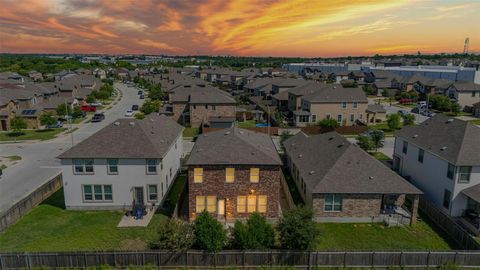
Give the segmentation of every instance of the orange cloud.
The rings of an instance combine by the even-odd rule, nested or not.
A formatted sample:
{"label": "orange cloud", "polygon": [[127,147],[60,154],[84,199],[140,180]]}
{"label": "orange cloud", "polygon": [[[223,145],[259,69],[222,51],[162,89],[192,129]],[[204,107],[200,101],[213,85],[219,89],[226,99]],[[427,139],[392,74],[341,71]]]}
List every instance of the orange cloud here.
{"label": "orange cloud", "polygon": [[161,50],[165,50],[173,52],[177,52],[181,51],[181,49],[176,47],[171,46],[163,42],[160,42],[148,39],[144,39],[146,40],[138,40],[137,43],[138,44],[145,46],[150,47]]}
{"label": "orange cloud", "polygon": [[119,36],[114,33],[103,29],[99,26],[98,25],[94,25],[92,28],[92,31],[101,35],[112,38],[119,38],[117,37]]}

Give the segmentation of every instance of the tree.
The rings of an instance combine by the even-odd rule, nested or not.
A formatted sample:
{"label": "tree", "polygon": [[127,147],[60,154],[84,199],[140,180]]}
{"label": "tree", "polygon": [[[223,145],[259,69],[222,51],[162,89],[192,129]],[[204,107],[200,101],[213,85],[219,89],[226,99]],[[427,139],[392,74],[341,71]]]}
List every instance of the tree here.
{"label": "tree", "polygon": [[14,131],[14,134],[18,135],[22,134],[22,129],[26,129],[27,127],[27,123],[25,119],[20,117],[15,117],[10,120],[10,125],[11,129]]}
{"label": "tree", "polygon": [[334,119],[330,118],[326,118],[324,119],[319,121],[318,124],[321,128],[332,130],[338,127],[339,127],[339,123]]}
{"label": "tree", "polygon": [[57,123],[57,119],[52,115],[54,114],[48,113],[43,113],[40,117],[40,123],[45,126],[51,126],[56,124]]}
{"label": "tree", "polygon": [[432,105],[432,108],[436,109],[440,111],[445,112],[450,111],[451,109],[452,104],[450,99],[448,96],[440,95],[430,95],[429,97],[429,101]]}
{"label": "tree", "polygon": [[414,125],[415,123],[415,115],[413,114],[404,114],[402,115],[403,121],[403,125],[405,126]]}
{"label": "tree", "polygon": [[92,92],[92,93],[96,99],[105,100],[109,98],[110,98],[111,94],[110,92],[106,91],[96,91]]}
{"label": "tree", "polygon": [[204,211],[198,215],[194,222],[195,244],[198,248],[210,251],[216,252],[221,250],[224,246],[226,242],[226,232],[223,228],[222,224],[217,220],[212,217],[208,212]]}
{"label": "tree", "polygon": [[396,114],[391,114],[387,116],[387,122],[389,129],[393,131],[394,130],[399,129],[401,126],[401,121],[400,123],[401,118],[399,114],[395,113]]}
{"label": "tree", "polygon": [[91,94],[87,96],[86,101],[88,103],[93,103],[95,102],[95,98],[94,95]]}
{"label": "tree", "polygon": [[363,91],[368,95],[377,95],[377,89],[370,84],[368,84],[363,86]]}
{"label": "tree", "polygon": [[72,118],[80,118],[84,116],[84,113],[79,106],[76,106],[73,110],[72,114]]}
{"label": "tree", "polygon": [[144,103],[140,109],[140,111],[144,113],[146,115],[150,114],[154,112],[158,112],[160,107],[160,102],[157,100],[149,100]]}
{"label": "tree", "polygon": [[246,224],[240,221],[235,222],[232,232],[233,239],[232,240],[232,247],[240,249],[266,249],[274,247],[275,237],[275,232],[272,225],[268,224],[265,217],[258,213],[254,213],[250,215],[250,216],[246,223]]}
{"label": "tree", "polygon": [[163,249],[177,251],[185,251],[191,248],[195,242],[195,238],[193,226],[187,222],[181,220],[179,219],[173,218],[168,220],[166,223],[159,227],[156,239],[149,244],[153,248]]}
{"label": "tree", "polygon": [[142,120],[143,119],[145,118],[145,114],[141,112],[139,112],[135,114],[135,118],[138,119]]}
{"label": "tree", "polygon": [[376,153],[378,150],[378,148],[382,148],[384,144],[384,137],[385,139],[384,132],[381,130],[372,130],[371,132],[370,130],[369,137],[370,137],[374,148]]}
{"label": "tree", "polygon": [[314,246],[318,233],[317,227],[314,221],[312,220],[313,216],[313,212],[311,209],[303,207],[297,207],[290,210],[280,219],[278,226],[280,236],[281,248],[301,250],[306,250],[314,248]]}
{"label": "tree", "polygon": [[58,116],[62,115],[66,116],[67,115],[71,115],[72,111],[71,107],[67,105],[62,103],[63,104],[58,105],[56,109],[56,112]]}
{"label": "tree", "polygon": [[358,135],[356,139],[357,141],[357,145],[362,149],[368,152],[369,151],[373,150],[374,146],[372,141],[370,137],[371,136],[362,135]]}
{"label": "tree", "polygon": [[165,95],[164,96],[164,92],[161,89],[160,85],[156,84],[157,85],[150,85],[148,89],[148,97],[152,100],[163,100]]}
{"label": "tree", "polygon": [[455,102],[451,104],[451,111],[454,115],[458,115],[460,113],[461,109],[461,107],[458,102]]}

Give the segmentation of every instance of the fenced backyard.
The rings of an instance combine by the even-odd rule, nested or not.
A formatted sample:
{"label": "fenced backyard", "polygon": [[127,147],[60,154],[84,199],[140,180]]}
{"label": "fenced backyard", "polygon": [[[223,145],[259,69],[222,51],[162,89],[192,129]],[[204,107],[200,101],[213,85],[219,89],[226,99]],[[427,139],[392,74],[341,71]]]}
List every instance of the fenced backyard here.
{"label": "fenced backyard", "polygon": [[143,252],[73,252],[51,253],[6,253],[0,254],[0,270],[24,268],[29,269],[42,267],[59,268],[88,268],[108,265],[117,268],[137,266],[149,266],[153,268],[172,269],[186,268],[211,269],[239,268],[246,269],[275,266],[292,266],[298,269],[310,269],[326,267],[345,268],[379,268],[398,267],[403,269],[424,268],[431,268],[449,265],[460,265],[465,269],[478,269],[480,265],[480,252],[463,251],[459,252],[373,252],[369,251],[363,252],[308,252],[286,251],[226,251],[215,253],[211,253],[199,251],[191,251],[176,253],[161,251],[147,251]]}

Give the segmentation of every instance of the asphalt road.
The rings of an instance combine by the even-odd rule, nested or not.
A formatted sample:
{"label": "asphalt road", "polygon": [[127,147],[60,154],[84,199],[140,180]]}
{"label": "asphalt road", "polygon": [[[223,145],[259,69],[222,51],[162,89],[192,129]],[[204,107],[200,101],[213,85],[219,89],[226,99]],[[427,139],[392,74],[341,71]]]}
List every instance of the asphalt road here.
{"label": "asphalt road", "polygon": [[[429,118],[429,117],[415,113],[411,112],[411,108],[405,108],[394,105],[391,105],[386,103],[382,103],[388,115],[389,114],[397,113],[400,111],[405,111],[411,114],[415,115],[415,121],[417,124],[421,123]],[[368,101],[369,104],[374,104],[375,102],[374,100],[369,98]]]}
{"label": "asphalt road", "polygon": [[60,171],[60,162],[56,157],[64,151],[72,146],[72,134],[74,144],[78,143],[112,122],[119,118],[124,118],[125,113],[132,105],[136,104],[140,106],[144,101],[139,99],[137,93],[138,89],[119,83],[114,86],[124,94],[121,100],[109,110],[105,111],[105,120],[98,123],[89,123],[78,125],[78,130],[70,134],[64,134],[52,140],[41,142],[28,142],[22,143],[0,144],[0,155],[5,156],[18,155],[22,157],[21,162],[4,170],[3,175],[0,179],[0,213],[8,209],[17,202],[43,184]]}

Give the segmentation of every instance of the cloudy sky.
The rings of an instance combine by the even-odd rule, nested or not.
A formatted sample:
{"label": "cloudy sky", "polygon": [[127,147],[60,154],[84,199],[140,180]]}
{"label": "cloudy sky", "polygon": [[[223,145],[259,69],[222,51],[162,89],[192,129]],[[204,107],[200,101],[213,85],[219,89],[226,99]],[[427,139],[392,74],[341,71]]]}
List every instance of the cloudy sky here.
{"label": "cloudy sky", "polygon": [[0,0],[0,52],[25,53],[82,53],[200,55],[308,56],[306,57],[408,53],[462,52],[465,37],[470,37],[470,52],[480,52],[480,1],[472,0],[443,1],[439,0],[412,1],[366,0],[171,0]]}

